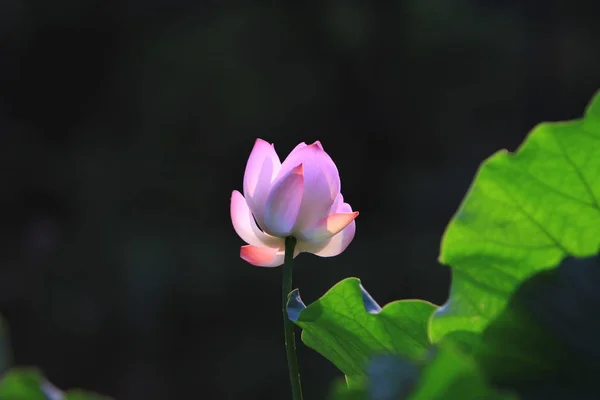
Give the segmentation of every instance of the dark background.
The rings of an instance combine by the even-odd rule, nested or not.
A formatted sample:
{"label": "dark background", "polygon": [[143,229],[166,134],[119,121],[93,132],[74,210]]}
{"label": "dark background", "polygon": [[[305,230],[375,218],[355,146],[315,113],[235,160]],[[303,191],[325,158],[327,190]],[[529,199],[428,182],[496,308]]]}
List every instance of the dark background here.
{"label": "dark background", "polygon": [[[239,259],[240,240],[230,224],[229,201],[232,189],[241,190],[245,163],[257,136],[275,144],[282,160],[298,142],[320,140],[339,167],[345,198],[360,213],[354,243],[338,258],[319,258],[305,253],[297,259],[294,285],[310,303],[343,277],[357,276],[381,305],[399,298],[422,298],[441,304],[448,294],[449,270],[437,263],[440,238],[481,161],[502,147],[513,151],[537,122],[579,117],[600,84],[600,2],[545,2],[448,0],[280,2],[211,2],[160,0],[0,0],[0,313],[7,319],[15,364],[39,366],[59,388],[83,387],[122,399],[286,399],[289,395],[279,304],[281,269],[256,268]],[[303,344],[298,347],[306,399],[323,399],[331,381],[341,373]]]}

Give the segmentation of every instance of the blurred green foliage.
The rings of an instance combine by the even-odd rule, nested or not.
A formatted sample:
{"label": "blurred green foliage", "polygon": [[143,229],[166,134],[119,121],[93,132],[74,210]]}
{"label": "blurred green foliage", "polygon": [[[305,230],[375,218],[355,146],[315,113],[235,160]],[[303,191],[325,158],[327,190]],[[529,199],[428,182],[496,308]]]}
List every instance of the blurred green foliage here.
{"label": "blurred green foliage", "polygon": [[96,394],[77,389],[63,392],[58,389],[46,380],[38,369],[34,368],[16,368],[3,375],[0,381],[0,399],[5,400],[111,400],[106,397]]}

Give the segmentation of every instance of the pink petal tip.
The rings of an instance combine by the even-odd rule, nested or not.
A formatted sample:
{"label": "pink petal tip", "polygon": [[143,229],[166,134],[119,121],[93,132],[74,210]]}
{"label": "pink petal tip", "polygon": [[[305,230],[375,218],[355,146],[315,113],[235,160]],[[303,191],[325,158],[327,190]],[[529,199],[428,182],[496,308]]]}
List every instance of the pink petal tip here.
{"label": "pink petal tip", "polygon": [[360,214],[357,210],[353,212],[341,212],[332,214],[322,220],[315,226],[304,233],[307,239],[312,242],[318,242],[326,240],[336,235],[344,229]]}
{"label": "pink petal tip", "polygon": [[276,249],[248,245],[246,246],[242,246],[240,250],[240,257],[252,265],[264,267],[275,267],[281,265],[284,260],[284,254]]}

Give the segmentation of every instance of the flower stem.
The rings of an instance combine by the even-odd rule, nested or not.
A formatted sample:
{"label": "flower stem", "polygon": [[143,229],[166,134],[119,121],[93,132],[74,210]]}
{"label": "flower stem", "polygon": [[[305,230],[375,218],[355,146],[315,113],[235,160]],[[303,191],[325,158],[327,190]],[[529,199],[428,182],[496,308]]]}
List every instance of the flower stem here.
{"label": "flower stem", "polygon": [[293,237],[287,237],[285,241],[285,255],[283,267],[282,294],[282,306],[284,325],[284,333],[286,352],[289,372],[292,390],[292,396],[293,400],[302,400],[303,398],[296,352],[296,347],[294,327],[294,323],[289,319],[287,311],[287,302],[289,293],[292,291],[292,268],[294,251],[296,244],[296,239]]}

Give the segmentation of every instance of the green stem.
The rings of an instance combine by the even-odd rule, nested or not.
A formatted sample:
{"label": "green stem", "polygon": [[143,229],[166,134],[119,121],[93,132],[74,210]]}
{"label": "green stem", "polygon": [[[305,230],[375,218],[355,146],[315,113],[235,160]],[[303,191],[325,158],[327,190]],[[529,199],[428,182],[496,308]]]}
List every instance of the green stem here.
{"label": "green stem", "polygon": [[293,400],[302,400],[303,398],[296,352],[296,344],[295,339],[294,324],[289,318],[287,312],[287,302],[289,293],[292,291],[292,273],[293,255],[297,240],[293,237],[287,237],[285,241],[285,255],[283,267],[282,296],[282,300],[284,327],[284,332],[286,352],[289,372],[292,390],[292,396]]}

